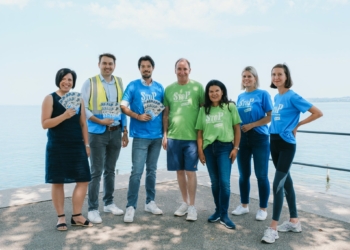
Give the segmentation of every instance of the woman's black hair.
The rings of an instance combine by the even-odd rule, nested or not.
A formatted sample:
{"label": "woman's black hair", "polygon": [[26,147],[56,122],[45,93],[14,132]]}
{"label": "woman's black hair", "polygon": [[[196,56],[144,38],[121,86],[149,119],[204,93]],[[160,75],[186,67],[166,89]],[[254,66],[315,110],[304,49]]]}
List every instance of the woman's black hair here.
{"label": "woman's black hair", "polygon": [[227,95],[227,90],[224,84],[221,82],[217,80],[210,80],[206,86],[205,91],[205,101],[203,107],[204,105],[205,110],[205,114],[207,115],[210,113],[210,109],[212,105],[212,101],[210,100],[209,93],[209,88],[212,86],[218,86],[221,90],[223,93],[222,97],[219,104],[220,107],[223,108],[223,104],[228,104],[233,101],[229,101]]}
{"label": "woman's black hair", "polygon": [[55,81],[56,83],[56,85],[59,89],[60,87],[60,82],[62,81],[63,77],[70,73],[72,76],[73,80],[73,84],[72,89],[74,89],[76,81],[77,76],[75,72],[76,71],[71,70],[67,68],[63,68],[61,69],[57,72]]}
{"label": "woman's black hair", "polygon": [[[290,88],[292,87],[293,83],[291,76],[290,71],[287,65],[285,64],[277,64],[272,68],[271,73],[274,68],[281,68],[283,69],[287,79],[286,80],[284,84],[284,87],[289,89]],[[271,82],[270,87],[272,88],[276,88],[274,89],[278,88]]]}

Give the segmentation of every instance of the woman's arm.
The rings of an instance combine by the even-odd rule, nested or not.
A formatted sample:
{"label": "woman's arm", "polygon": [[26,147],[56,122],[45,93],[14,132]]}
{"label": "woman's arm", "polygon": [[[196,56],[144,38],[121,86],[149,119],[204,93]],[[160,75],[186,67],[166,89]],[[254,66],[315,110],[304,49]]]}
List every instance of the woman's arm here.
{"label": "woman's arm", "polygon": [[202,130],[198,130],[197,135],[197,143],[199,159],[202,164],[205,165],[206,159],[205,161],[205,156],[203,150],[203,132]]}
{"label": "woman's arm", "polygon": [[88,157],[90,156],[90,149],[88,135],[88,131],[86,121],[86,117],[84,103],[82,100],[81,105],[81,109],[80,107],[81,113],[80,120],[80,124],[82,131],[82,135],[84,143]]}
{"label": "woman's arm", "polygon": [[302,125],[304,125],[313,121],[323,116],[323,115],[322,111],[317,108],[316,106],[312,106],[308,111],[312,114],[306,118],[298,123],[298,124],[293,131],[294,136],[296,136],[297,129]]}
{"label": "woman's arm", "polygon": [[240,141],[241,135],[240,129],[240,125],[239,123],[233,126],[234,133],[234,137],[233,144],[234,147],[230,154],[229,158],[231,158],[231,160],[232,164],[235,160],[236,159],[239,148]]}
{"label": "woman's arm", "polygon": [[261,126],[267,124],[271,122],[271,111],[270,111],[266,113],[266,116],[259,120],[248,124],[246,124],[241,127],[243,132],[246,132],[254,128],[255,127]]}
{"label": "woman's arm", "polygon": [[61,115],[54,118],[51,118],[52,113],[53,109],[53,99],[51,95],[47,95],[49,96],[46,96],[42,104],[42,110],[41,121],[43,129],[53,128],[61,123],[65,120],[70,118],[76,114],[76,111],[73,109],[68,109],[62,114]]}

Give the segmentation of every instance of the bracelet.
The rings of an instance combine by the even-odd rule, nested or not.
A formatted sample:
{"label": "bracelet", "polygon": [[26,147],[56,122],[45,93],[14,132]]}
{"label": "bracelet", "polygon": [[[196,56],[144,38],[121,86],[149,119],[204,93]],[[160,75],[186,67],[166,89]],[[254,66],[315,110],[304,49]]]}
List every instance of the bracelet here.
{"label": "bracelet", "polygon": [[235,147],[232,149],[236,149],[239,150],[239,147]]}
{"label": "bracelet", "polygon": [[88,144],[85,145],[86,148],[90,148],[90,145]]}

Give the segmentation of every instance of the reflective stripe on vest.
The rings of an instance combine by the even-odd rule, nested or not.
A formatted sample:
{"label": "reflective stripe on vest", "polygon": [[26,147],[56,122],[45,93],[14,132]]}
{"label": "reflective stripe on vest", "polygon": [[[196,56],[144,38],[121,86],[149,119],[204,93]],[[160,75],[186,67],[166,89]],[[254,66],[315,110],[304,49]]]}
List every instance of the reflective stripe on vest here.
{"label": "reflective stripe on vest", "polygon": [[[103,119],[102,113],[101,102],[107,102],[107,98],[105,90],[99,76],[98,74],[97,76],[90,78],[90,92],[89,109],[97,119]],[[89,119],[88,121],[87,119],[88,131],[90,133],[97,134],[101,134],[105,132],[106,128],[106,126],[105,125],[101,125],[92,121]],[[120,103],[122,98],[122,91],[123,89],[122,82],[121,78],[113,76],[115,80],[115,82],[117,93],[117,99],[118,103]],[[115,100],[108,100],[111,101],[117,101]]]}
{"label": "reflective stripe on vest", "polygon": [[[102,113],[101,103],[103,102],[107,102],[107,98],[105,90],[98,74],[97,76],[90,78],[90,91],[89,110],[95,115],[101,115]],[[115,80],[115,83],[117,91],[117,102],[120,103],[122,98],[122,87],[120,86],[121,82],[122,82],[120,78],[118,77],[113,76]],[[108,100],[111,101],[116,101],[114,100]]]}

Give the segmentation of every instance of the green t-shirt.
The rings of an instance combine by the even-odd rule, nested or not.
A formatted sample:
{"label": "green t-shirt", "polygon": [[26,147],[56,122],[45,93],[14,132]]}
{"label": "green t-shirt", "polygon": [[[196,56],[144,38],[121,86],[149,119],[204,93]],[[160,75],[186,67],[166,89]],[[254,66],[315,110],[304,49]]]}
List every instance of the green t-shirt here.
{"label": "green t-shirt", "polygon": [[181,85],[176,82],[166,87],[164,97],[164,105],[169,108],[169,115],[168,138],[182,140],[197,140],[197,134],[195,128],[195,126],[200,106],[204,103],[204,90],[202,85],[196,81],[190,80],[187,84]]}
{"label": "green t-shirt", "polygon": [[232,142],[234,138],[233,126],[242,122],[236,107],[233,103],[228,103],[230,105],[224,104],[222,108],[219,106],[215,107],[211,107],[209,116],[205,114],[205,107],[200,108],[200,109],[195,129],[203,131],[203,149],[216,140],[223,142]]}

